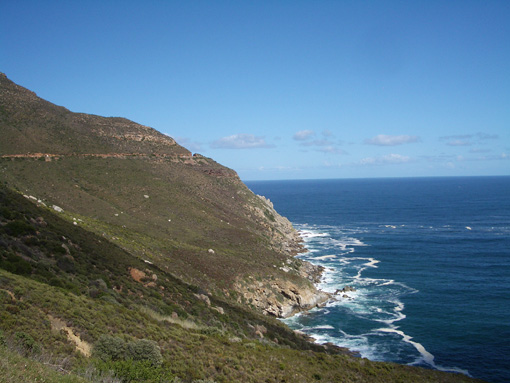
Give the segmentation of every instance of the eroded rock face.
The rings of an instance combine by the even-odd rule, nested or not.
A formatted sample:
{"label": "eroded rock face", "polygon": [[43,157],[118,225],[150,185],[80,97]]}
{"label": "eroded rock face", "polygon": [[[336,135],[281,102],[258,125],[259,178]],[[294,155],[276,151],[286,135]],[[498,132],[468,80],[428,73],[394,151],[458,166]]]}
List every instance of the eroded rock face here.
{"label": "eroded rock face", "polygon": [[243,300],[256,308],[265,314],[281,318],[285,318],[293,315],[299,312],[309,310],[324,304],[332,297],[328,293],[318,290],[312,282],[317,280],[320,275],[320,268],[308,263],[304,263],[301,271],[304,275],[307,270],[314,272],[306,276],[309,281],[308,283],[298,284],[287,278],[276,278],[271,280],[261,281],[238,281],[234,286],[241,295]]}
{"label": "eroded rock face", "polygon": [[290,221],[285,217],[281,216],[274,208],[273,203],[268,199],[266,197],[257,195],[256,203],[245,206],[259,222],[266,226],[268,233],[270,233],[272,243],[275,249],[293,255],[295,255],[305,250],[302,244],[302,240]]}
{"label": "eroded rock face", "polygon": [[265,314],[281,318],[289,317],[300,311],[305,311],[321,305],[328,301],[332,297],[327,293],[319,290],[313,285],[319,282],[324,268],[292,257],[307,250],[302,246],[303,240],[288,219],[282,216],[275,210],[272,201],[262,196],[257,196],[253,204],[246,206],[256,220],[265,226],[270,237],[273,248],[288,258],[282,264],[273,266],[283,272],[279,277],[273,275],[266,278],[258,276],[258,281],[251,277],[244,280],[238,280],[234,287],[242,295],[240,301],[250,304]]}

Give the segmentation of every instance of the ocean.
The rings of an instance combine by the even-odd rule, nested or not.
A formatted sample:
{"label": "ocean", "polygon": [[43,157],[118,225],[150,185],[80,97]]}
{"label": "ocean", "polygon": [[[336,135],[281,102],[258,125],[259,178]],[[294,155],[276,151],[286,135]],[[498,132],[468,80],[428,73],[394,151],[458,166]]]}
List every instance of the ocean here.
{"label": "ocean", "polygon": [[[270,199],[279,213],[287,217],[300,232],[309,251],[298,257],[327,268],[318,287],[335,295],[336,299],[325,306],[284,320],[290,327],[307,333],[320,343],[329,342],[348,348],[371,360],[387,361],[461,373],[495,383],[510,382],[510,177],[402,178],[274,181],[252,181],[246,183],[251,190]],[[340,291],[347,286],[356,291]]]}

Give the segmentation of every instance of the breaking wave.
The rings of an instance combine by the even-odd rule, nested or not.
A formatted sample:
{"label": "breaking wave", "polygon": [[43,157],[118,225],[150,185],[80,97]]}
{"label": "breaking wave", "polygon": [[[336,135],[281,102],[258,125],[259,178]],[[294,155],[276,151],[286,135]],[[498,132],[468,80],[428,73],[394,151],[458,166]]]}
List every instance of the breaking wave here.
{"label": "breaking wave", "polygon": [[[361,229],[346,229],[341,227],[310,225],[295,225],[309,251],[299,257],[308,261],[323,266],[325,270],[318,288],[332,294],[334,298],[325,306],[284,320],[290,327],[308,334],[320,344],[329,342],[356,352],[362,357],[378,361],[395,361],[395,355],[406,355],[403,362],[412,365],[428,366],[438,370],[462,373],[468,375],[468,371],[455,367],[445,367],[437,365],[434,361],[434,356],[420,343],[414,340],[400,328],[399,324],[406,319],[405,306],[402,298],[408,295],[417,293],[418,290],[402,282],[380,277],[381,273],[375,275],[370,272],[379,268],[382,262],[373,256],[354,256],[357,248],[370,246],[361,239],[365,231]],[[380,225],[383,230],[391,230],[398,229],[397,225]]]}

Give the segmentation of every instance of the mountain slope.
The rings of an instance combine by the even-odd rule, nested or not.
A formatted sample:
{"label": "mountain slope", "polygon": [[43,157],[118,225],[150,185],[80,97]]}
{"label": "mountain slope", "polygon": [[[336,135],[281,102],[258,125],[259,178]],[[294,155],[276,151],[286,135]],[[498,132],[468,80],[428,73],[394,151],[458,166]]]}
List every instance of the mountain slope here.
{"label": "mountain slope", "polygon": [[[262,199],[254,195],[239,179],[235,172],[199,155],[193,156],[172,139],[152,129],[126,120],[73,113],[39,98],[33,93],[13,83],[4,76],[0,76],[0,127],[4,138],[1,143],[2,177],[10,186],[26,195],[34,196],[50,206],[56,205],[64,209],[67,219],[80,219],[79,223],[101,235],[113,238],[132,254],[171,269],[176,276],[222,295],[240,294],[239,301],[248,296],[261,309],[278,316],[287,315],[296,310],[310,307],[326,298],[316,292],[312,284],[300,270],[300,263],[289,257],[299,246],[290,223],[282,218]],[[250,278],[263,280],[258,293],[251,291],[254,284]],[[288,262],[295,270],[288,275],[279,269]]]}
{"label": "mountain slope", "polygon": [[[193,382],[202,379],[218,382],[408,382],[470,382],[474,380],[464,376],[355,358],[336,348],[315,345],[302,336],[293,332],[276,320],[228,301],[207,294],[196,286],[186,284],[175,278],[167,271],[137,258],[103,237],[72,224],[50,209],[33,203],[28,199],[0,185],[0,375],[3,382],[33,381],[37,378],[52,382],[76,381],[111,382],[115,381],[158,382]],[[162,365],[154,365],[128,360],[102,360],[89,354],[105,334],[129,342],[142,340],[155,342],[162,355]]]}
{"label": "mountain slope", "polygon": [[[210,379],[219,382],[291,382],[328,381],[363,382],[407,381],[472,381],[467,377],[353,358],[337,347],[315,345],[273,318],[310,308],[329,298],[312,286],[321,271],[292,257],[302,247],[290,223],[276,212],[268,201],[252,193],[239,179],[235,172],[205,157],[191,153],[155,130],[121,118],[107,118],[75,113],[45,101],[0,74],[0,306],[0,372],[7,372],[23,363],[53,381],[59,381],[51,369],[60,370],[69,381],[175,381]],[[14,373],[11,382],[20,378]]]}
{"label": "mountain slope", "polygon": [[64,107],[58,106],[40,98],[34,93],[8,80],[4,73],[0,73],[1,93],[0,119],[5,137],[0,143],[0,153],[4,154],[35,153],[58,154],[89,154],[93,153],[106,154],[138,153],[143,154],[175,156],[190,156],[190,152],[180,146],[171,138],[158,132],[151,128],[137,124],[123,118],[107,118],[91,115],[71,112]]}

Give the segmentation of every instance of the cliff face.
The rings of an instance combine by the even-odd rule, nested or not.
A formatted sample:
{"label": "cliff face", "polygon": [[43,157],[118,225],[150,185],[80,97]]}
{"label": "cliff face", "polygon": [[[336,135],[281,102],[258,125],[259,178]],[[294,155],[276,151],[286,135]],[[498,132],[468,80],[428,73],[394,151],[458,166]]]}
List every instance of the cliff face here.
{"label": "cliff face", "polygon": [[[259,281],[250,280],[246,283],[241,282],[236,283],[235,287],[241,294],[242,298],[238,302],[245,302],[253,306],[265,314],[283,318],[291,316],[299,312],[308,310],[325,304],[331,297],[328,293],[316,289],[312,283],[303,283],[300,281],[294,281],[290,278],[273,278]],[[306,278],[319,277],[321,272],[320,268],[314,268],[308,263],[297,271]]]}
{"label": "cliff face", "polygon": [[[324,294],[317,292],[308,276],[317,272],[291,258],[303,249],[299,237],[289,221],[277,213],[269,200],[253,194],[241,181],[235,172],[204,156],[192,154],[169,137],[153,129],[122,118],[109,118],[73,112],[41,99],[34,93],[12,82],[2,73],[0,77],[0,128],[3,136],[0,142],[0,180],[17,190],[49,206],[56,205],[63,209],[62,216],[116,243],[135,257],[149,261],[171,272],[178,278],[225,297],[237,294],[241,301],[248,302],[264,313],[277,316],[287,316],[294,312],[312,307],[325,299]],[[254,281],[266,281],[261,287]]]}

